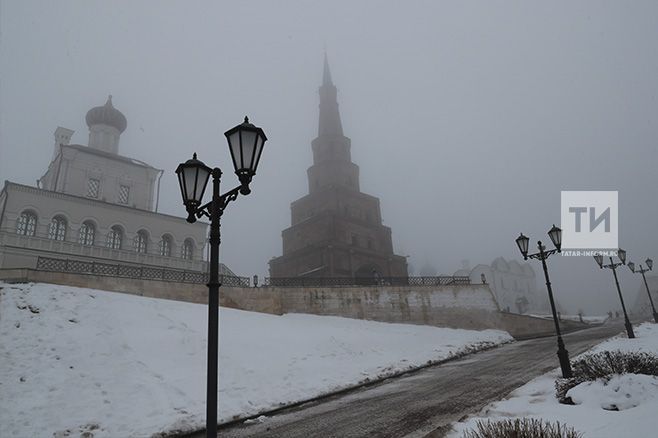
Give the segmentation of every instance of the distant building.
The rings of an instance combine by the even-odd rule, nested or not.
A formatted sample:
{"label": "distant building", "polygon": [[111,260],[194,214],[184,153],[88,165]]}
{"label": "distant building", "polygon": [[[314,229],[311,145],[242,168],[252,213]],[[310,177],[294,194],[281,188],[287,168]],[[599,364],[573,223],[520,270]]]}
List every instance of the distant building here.
{"label": "distant building", "polygon": [[59,127],[55,132],[55,141],[52,160],[46,172],[38,181],[39,188],[6,181],[0,193],[0,268],[36,268],[40,257],[163,267],[183,270],[206,271],[206,263],[203,258],[207,224],[201,223],[190,224],[180,217],[157,213],[159,182],[163,171],[141,161],[119,155],[119,139],[128,124],[124,115],[113,107],[111,96],[104,105],[93,108],[85,115],[89,131],[89,145],[69,144],[74,131]]}
{"label": "distant building", "polygon": [[337,101],[337,90],[332,81],[328,63],[325,56],[323,82],[319,91],[320,97],[319,130],[318,137],[312,142],[313,164],[307,171],[309,194],[291,203],[292,226],[283,231],[283,255],[272,259],[269,264],[271,277],[330,277],[377,278],[383,276],[407,276],[407,266],[405,257],[394,255],[390,228],[382,224],[379,199],[361,192],[359,186],[359,167],[351,161],[351,140],[344,136]]}
{"label": "distant building", "polygon": [[498,257],[489,265],[480,264],[471,269],[461,269],[453,274],[457,276],[469,276],[472,283],[476,284],[486,282],[490,287],[499,305],[501,310],[516,313],[524,313],[546,311],[547,307],[546,299],[537,291],[537,282],[536,275],[529,263],[520,263],[514,260],[507,261],[502,257]]}

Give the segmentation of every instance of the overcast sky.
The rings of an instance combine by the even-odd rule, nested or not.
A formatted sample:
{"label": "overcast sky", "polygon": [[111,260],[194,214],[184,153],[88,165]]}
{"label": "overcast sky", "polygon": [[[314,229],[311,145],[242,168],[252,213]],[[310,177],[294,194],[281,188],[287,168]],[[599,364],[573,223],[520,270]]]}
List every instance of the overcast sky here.
{"label": "overcast sky", "polygon": [[[658,254],[656,224],[658,216],[658,1],[515,2],[511,1],[396,1],[200,2],[0,1],[0,178],[31,185],[45,172],[52,154],[53,132],[58,125],[76,130],[72,143],[87,144],[86,111],[113,96],[113,104],[127,116],[128,128],[121,137],[120,152],[165,170],[159,210],[182,216],[184,212],[173,170],[195,151],[209,165],[223,167],[225,190],[235,185],[223,132],[247,116],[269,136],[251,194],[230,205],[222,221],[222,259],[238,274],[267,276],[267,260],[281,254],[281,231],[290,225],[289,203],[307,193],[306,169],[312,162],[310,142],[317,135],[318,89],[321,79],[323,51],[327,48],[346,135],[352,139],[352,158],[361,168],[361,191],[380,197],[384,222],[392,228],[396,253],[408,256],[417,270],[429,262],[441,273],[452,274],[466,258],[472,265],[491,262],[495,257],[519,258],[514,240],[520,232],[547,241],[546,230],[560,222],[560,190],[618,190],[620,202],[620,244],[636,262]],[[611,272],[598,270],[591,258],[552,257],[549,264],[557,298],[568,309],[584,308],[587,313],[619,308]],[[630,302],[637,293],[641,279],[624,268],[619,277]],[[540,293],[545,294],[540,264],[533,261]]]}

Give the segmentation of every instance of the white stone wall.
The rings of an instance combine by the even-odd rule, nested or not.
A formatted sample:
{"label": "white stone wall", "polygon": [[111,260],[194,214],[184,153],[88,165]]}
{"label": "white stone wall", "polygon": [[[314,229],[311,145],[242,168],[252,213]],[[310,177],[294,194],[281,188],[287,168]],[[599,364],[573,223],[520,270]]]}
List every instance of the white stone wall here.
{"label": "white stone wall", "polygon": [[501,257],[497,257],[490,265],[479,264],[469,272],[458,271],[454,275],[469,275],[472,284],[482,284],[481,277],[483,273],[495,297],[501,310],[517,313],[521,310],[525,313],[547,309],[547,303],[546,299],[537,288],[537,279],[533,268],[527,263],[520,263],[516,261],[507,261]]}
{"label": "white stone wall", "polygon": [[61,152],[50,165],[47,172],[40,180],[41,187],[45,189],[82,197],[88,197],[89,180],[92,178],[100,181],[99,193],[97,199],[105,202],[119,204],[119,192],[122,185],[129,187],[129,194],[127,206],[145,210],[154,210],[157,200],[157,180],[161,171],[138,161],[116,155],[103,153],[87,147],[78,145],[61,145]]}
{"label": "white stone wall", "polygon": [[378,287],[285,288],[263,288],[263,292],[279,292],[282,313],[306,313],[385,321],[478,329],[491,328],[499,318],[499,310],[489,286],[476,284],[427,287],[384,286]]}
{"label": "white stone wall", "polygon": [[[203,270],[205,265],[203,259],[207,228],[207,224],[200,222],[189,224],[182,218],[117,205],[7,182],[2,195],[7,199],[0,213],[0,246],[43,252],[43,256],[74,255],[98,258],[174,267],[184,269]],[[17,221],[21,213],[26,210],[33,211],[38,217],[35,237],[20,236],[16,234]],[[61,242],[48,239],[48,228],[53,216],[63,216],[67,221],[65,241]],[[89,247],[78,244],[80,226],[85,221],[91,221],[96,227],[94,247]],[[111,250],[106,247],[106,237],[111,226],[119,226],[123,231],[122,250]],[[148,236],[146,254],[137,254],[134,248],[133,240],[139,230],[144,230]],[[163,257],[159,255],[159,243],[163,235],[169,235],[172,239],[171,257]],[[181,249],[185,239],[191,239],[194,243],[194,253],[191,261],[181,259]],[[3,263],[7,268],[7,256]]]}

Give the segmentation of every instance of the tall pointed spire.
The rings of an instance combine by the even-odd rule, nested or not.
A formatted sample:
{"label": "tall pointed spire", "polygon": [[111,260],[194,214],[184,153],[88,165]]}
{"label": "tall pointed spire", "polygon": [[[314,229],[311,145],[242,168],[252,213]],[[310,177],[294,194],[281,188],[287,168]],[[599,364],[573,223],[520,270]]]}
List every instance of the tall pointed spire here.
{"label": "tall pointed spire", "polygon": [[324,56],[324,64],[323,75],[322,84],[325,85],[333,85],[331,77],[331,74],[326,50],[325,49]]}
{"label": "tall pointed spire", "polygon": [[318,133],[319,137],[328,136],[343,136],[342,126],[337,101],[337,90],[332,81],[327,55],[325,50],[322,85],[319,90],[320,97],[319,128]]}

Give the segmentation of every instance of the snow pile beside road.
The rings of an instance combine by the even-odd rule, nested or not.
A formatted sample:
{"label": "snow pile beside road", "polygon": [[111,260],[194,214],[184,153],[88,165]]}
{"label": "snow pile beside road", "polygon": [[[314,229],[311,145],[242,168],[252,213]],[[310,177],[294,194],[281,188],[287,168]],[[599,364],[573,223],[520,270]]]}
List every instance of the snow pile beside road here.
{"label": "snow pile beside road", "polygon": [[658,324],[648,323],[648,322],[632,328],[636,337],[635,339],[627,339],[625,332],[621,335],[603,342],[594,347],[585,354],[607,351],[642,352],[658,355]]}
{"label": "snow pile beside road", "polygon": [[[144,437],[162,431],[199,429],[205,426],[207,306],[86,289],[41,284],[27,285],[0,285],[0,434],[15,437],[42,436],[52,437],[79,436],[84,433],[96,437]],[[480,332],[296,314],[278,316],[221,308],[220,316],[219,420],[225,421],[247,414],[254,414],[292,402],[302,400],[473,350],[513,340],[506,332],[489,330]]]}
{"label": "snow pile beside road", "polygon": [[[532,381],[511,393],[507,399],[493,403],[484,408],[477,416],[469,417],[466,421],[454,424],[454,430],[449,436],[453,438],[460,437],[465,430],[474,428],[478,420],[499,420],[509,418],[527,417],[540,418],[553,422],[565,423],[583,433],[585,438],[617,438],[623,436],[644,437],[655,436],[658,424],[658,378],[653,376],[630,374],[612,376],[608,381],[598,380],[591,382],[585,382],[569,390],[568,394],[577,405],[564,405],[559,403],[555,395],[555,381],[560,375],[559,368]],[[617,337],[603,342],[586,353],[587,354],[605,351],[643,352],[658,355],[658,324],[645,323],[635,329],[636,339]]]}
{"label": "snow pile beside road", "polygon": [[643,404],[655,402],[658,397],[658,377],[634,374],[625,374],[621,375],[614,375],[608,382],[601,379],[594,381],[582,383],[568,391],[567,394],[576,405],[582,405],[591,408],[601,408],[607,410],[623,410],[630,409]]}

